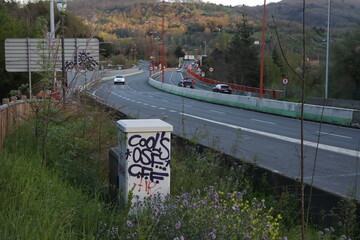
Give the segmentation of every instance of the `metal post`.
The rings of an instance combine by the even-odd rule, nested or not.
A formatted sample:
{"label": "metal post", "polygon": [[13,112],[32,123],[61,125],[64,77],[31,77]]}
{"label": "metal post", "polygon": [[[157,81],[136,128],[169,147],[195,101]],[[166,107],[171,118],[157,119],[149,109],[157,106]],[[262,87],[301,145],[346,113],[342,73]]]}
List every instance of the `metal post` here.
{"label": "metal post", "polygon": [[66,103],[66,93],[65,89],[66,85],[65,72],[65,60],[64,37],[64,14],[65,13],[61,12],[61,24],[62,34],[61,38],[62,54],[62,84],[63,98],[64,106]]}
{"label": "metal post", "polygon": [[326,68],[325,91],[325,98],[328,98],[328,86],[329,68],[329,55],[330,37],[330,18],[331,4],[331,0],[328,0],[328,14],[327,31],[327,41],[326,58]]}
{"label": "metal post", "polygon": [[50,0],[50,38],[55,38],[55,34],[54,21],[54,0]]}
{"label": "metal post", "polygon": [[265,43],[265,39],[266,21],[266,0],[264,0],[263,15],[262,35],[262,39],[261,54],[261,58],[260,75],[260,93],[259,98],[262,99],[263,91],[263,87],[264,69],[264,55]]}
{"label": "metal post", "polygon": [[31,41],[28,37],[27,39],[27,45],[28,61],[28,70],[29,76],[28,74],[29,80],[29,97],[31,101],[32,98],[32,86],[31,69],[31,53],[30,46],[31,48],[30,43]]}
{"label": "metal post", "polygon": [[164,14],[165,9],[164,4],[164,0],[162,2],[162,62],[161,66],[162,70],[161,68],[162,74],[162,83],[164,83],[164,76],[165,62],[165,58],[164,60],[165,56],[164,56],[165,54],[165,46],[164,29],[164,23],[165,19],[164,21],[165,16],[164,18],[165,12]]}

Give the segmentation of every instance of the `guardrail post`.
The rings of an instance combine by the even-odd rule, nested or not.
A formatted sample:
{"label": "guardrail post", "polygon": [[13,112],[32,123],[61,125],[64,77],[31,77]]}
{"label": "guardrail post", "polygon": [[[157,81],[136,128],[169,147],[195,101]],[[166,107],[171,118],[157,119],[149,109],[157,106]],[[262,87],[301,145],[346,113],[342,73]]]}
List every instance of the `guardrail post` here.
{"label": "guardrail post", "polygon": [[116,122],[119,129],[118,162],[118,182],[120,202],[122,206],[127,202],[130,190],[135,197],[132,202],[159,194],[164,196],[170,194],[170,165],[171,133],[173,126],[159,119],[139,119],[135,120],[120,120]]}

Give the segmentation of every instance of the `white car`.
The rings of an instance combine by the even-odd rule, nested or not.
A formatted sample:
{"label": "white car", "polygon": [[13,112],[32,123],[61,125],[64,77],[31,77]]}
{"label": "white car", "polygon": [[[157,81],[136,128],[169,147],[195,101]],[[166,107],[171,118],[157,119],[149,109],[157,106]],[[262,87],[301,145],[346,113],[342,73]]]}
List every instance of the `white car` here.
{"label": "white car", "polygon": [[125,84],[125,77],[121,75],[116,75],[118,76],[115,76],[114,80],[114,84],[119,84],[117,83],[124,84]]}

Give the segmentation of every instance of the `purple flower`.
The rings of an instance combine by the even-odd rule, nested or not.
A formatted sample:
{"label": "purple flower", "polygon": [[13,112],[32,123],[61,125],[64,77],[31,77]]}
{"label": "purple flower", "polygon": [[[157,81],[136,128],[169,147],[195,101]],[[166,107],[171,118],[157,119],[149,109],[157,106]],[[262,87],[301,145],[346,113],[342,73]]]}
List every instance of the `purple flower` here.
{"label": "purple flower", "polygon": [[283,239],[281,240],[288,240],[287,237],[283,237]]}
{"label": "purple flower", "polygon": [[233,207],[232,205],[232,210],[235,212],[237,212],[239,209],[238,205],[234,205]]}
{"label": "purple flower", "polygon": [[178,229],[181,227],[181,222],[179,221],[175,224],[175,228]]}
{"label": "purple flower", "polygon": [[245,233],[244,237],[247,238],[251,238],[251,237],[250,233]]}
{"label": "purple flower", "polygon": [[324,232],[329,232],[331,230],[328,228],[323,229],[326,231]]}
{"label": "purple flower", "polygon": [[188,202],[185,198],[183,201],[183,205],[186,206],[188,205]]}
{"label": "purple flower", "polygon": [[126,223],[129,228],[133,227],[133,223],[129,220],[127,220]]}
{"label": "purple flower", "polygon": [[318,234],[319,235],[321,236],[325,234],[321,231],[319,231]]}

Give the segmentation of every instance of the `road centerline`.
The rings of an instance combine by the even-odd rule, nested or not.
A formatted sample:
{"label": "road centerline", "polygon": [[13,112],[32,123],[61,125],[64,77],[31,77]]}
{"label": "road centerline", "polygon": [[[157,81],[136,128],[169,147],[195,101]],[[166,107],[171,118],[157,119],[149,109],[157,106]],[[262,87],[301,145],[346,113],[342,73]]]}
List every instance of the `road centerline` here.
{"label": "road centerline", "polygon": [[223,112],[214,110],[210,110],[208,111],[221,114],[226,114]]}
{"label": "road centerline", "polygon": [[317,131],[317,134],[319,134],[324,136],[328,135],[336,137],[343,138],[352,139],[352,137],[341,135],[324,132],[321,132]]}
{"label": "road centerline", "polygon": [[277,125],[277,124],[273,122],[267,121],[256,119],[250,119],[253,121],[264,123],[273,125]]}

